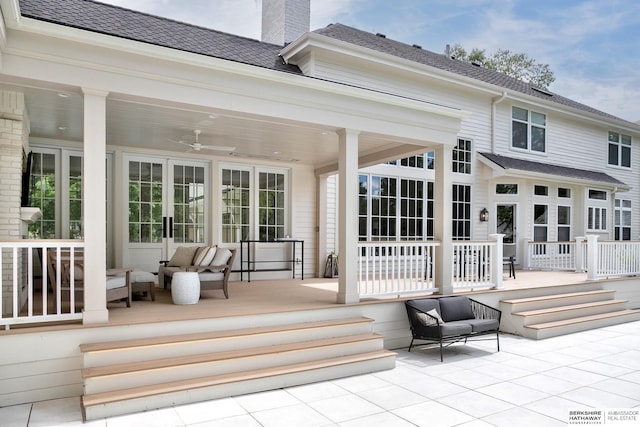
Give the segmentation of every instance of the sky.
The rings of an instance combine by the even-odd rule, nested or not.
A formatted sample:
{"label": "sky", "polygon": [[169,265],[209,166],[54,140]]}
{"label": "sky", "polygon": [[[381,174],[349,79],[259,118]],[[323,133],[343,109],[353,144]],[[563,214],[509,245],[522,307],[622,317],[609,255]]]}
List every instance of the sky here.
{"label": "sky", "polygon": [[[499,49],[508,49],[513,52],[524,53],[538,62],[549,65],[557,80],[548,87],[551,91],[632,122],[640,121],[640,1],[633,0],[335,0],[311,0],[311,31],[335,23],[340,23],[366,31],[385,34],[389,38],[410,44],[416,44],[434,52],[443,53],[446,45],[460,44],[469,51],[474,48],[484,49],[489,55]],[[261,25],[261,0],[99,0],[104,2],[255,39],[260,39]]]}

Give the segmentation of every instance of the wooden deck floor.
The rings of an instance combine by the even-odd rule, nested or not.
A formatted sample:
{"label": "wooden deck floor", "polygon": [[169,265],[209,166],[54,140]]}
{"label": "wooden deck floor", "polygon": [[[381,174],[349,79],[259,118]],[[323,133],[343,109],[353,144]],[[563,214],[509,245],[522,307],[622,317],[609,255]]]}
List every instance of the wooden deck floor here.
{"label": "wooden deck floor", "polygon": [[[59,324],[38,326],[46,329],[95,327],[134,324],[252,315],[327,308],[342,306],[336,303],[338,287],[337,279],[307,278],[303,280],[298,279],[276,280],[254,280],[250,282],[229,282],[229,299],[224,298],[222,291],[207,291],[196,305],[173,305],[169,291],[158,289],[156,293],[156,301],[152,302],[145,298],[135,298],[131,308],[127,308],[123,303],[109,303],[109,323],[103,325]],[[576,284],[586,282],[586,274],[562,272],[517,271],[517,279],[511,278],[505,273],[503,284],[505,290]],[[12,327],[11,331],[0,331],[0,333],[20,333],[34,331],[34,326]],[[361,300],[360,304],[373,304],[383,302],[389,298]],[[477,290],[470,293],[497,292],[490,290]]]}

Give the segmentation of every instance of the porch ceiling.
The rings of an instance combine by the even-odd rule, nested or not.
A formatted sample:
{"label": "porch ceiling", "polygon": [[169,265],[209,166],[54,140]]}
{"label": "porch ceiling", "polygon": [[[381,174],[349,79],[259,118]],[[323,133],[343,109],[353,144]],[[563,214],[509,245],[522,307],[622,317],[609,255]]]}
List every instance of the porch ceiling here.
{"label": "porch ceiling", "polygon": [[[231,111],[209,110],[201,106],[163,103],[153,100],[136,98],[110,93],[107,104],[107,145],[201,157],[220,156],[232,158],[236,157],[307,165],[328,170],[337,162],[338,146],[337,128],[275,118],[243,114]],[[46,140],[61,140],[81,144],[83,137],[83,97],[78,88],[58,86],[44,87],[34,82],[16,81],[0,82],[0,89],[24,92],[26,108],[30,119],[30,137]],[[359,144],[360,156],[366,160],[385,161],[388,157],[397,158],[429,150],[416,141],[395,139],[382,135],[361,133]],[[200,130],[199,142],[204,145],[236,147],[233,152],[206,149],[196,152],[176,140],[193,141],[195,129]]]}

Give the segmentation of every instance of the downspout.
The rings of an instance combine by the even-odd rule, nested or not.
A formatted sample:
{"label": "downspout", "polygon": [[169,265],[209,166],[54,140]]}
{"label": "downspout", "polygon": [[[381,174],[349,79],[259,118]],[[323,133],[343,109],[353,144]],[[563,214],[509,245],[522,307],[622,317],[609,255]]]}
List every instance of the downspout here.
{"label": "downspout", "polygon": [[491,111],[491,153],[495,155],[496,149],[496,106],[507,98],[507,92],[503,91],[501,96],[492,98]]}

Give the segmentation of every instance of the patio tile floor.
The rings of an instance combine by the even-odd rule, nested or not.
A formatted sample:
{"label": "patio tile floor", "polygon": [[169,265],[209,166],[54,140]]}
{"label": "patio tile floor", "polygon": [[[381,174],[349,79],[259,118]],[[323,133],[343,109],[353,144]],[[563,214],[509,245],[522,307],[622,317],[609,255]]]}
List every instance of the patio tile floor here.
{"label": "patio tile floor", "polygon": [[[324,382],[210,401],[88,422],[83,425],[104,427],[123,426],[245,426],[249,427],[324,426],[356,427],[363,426],[461,426],[470,427],[493,426],[567,426],[568,410],[609,409],[640,409],[640,321],[545,340],[535,341],[509,335],[501,335],[501,352],[495,353],[495,342],[479,342],[447,348],[444,362],[440,363],[437,349],[419,347],[410,353],[404,349],[398,350],[397,365],[393,370]],[[81,425],[80,399],[76,397],[0,408],[0,424],[11,427],[62,426]],[[640,420],[623,425],[640,425]]]}

